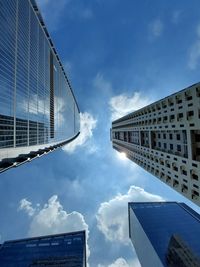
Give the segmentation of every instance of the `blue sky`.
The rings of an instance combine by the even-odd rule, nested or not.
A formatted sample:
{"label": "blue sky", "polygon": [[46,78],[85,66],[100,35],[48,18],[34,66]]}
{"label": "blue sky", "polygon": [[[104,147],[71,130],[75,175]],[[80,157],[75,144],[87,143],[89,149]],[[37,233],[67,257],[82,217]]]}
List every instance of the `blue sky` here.
{"label": "blue sky", "polygon": [[170,200],[183,201],[199,211],[197,207],[164,184],[128,160],[119,159],[117,152],[113,150],[109,137],[109,133],[112,119],[134,110],[158,99],[166,96],[199,81],[200,53],[200,25],[199,12],[200,4],[198,0],[189,1],[179,0],[170,1],[166,0],[143,1],[129,0],[122,1],[118,0],[38,0],[41,11],[58,52],[69,76],[81,111],[81,136],[69,146],[29,163],[1,174],[0,185],[0,233],[1,241],[35,235],[72,231],[83,228],[88,230],[88,251],[90,267],[117,267],[140,266],[133,248],[128,239],[127,232],[127,201],[145,201],[166,199]]}

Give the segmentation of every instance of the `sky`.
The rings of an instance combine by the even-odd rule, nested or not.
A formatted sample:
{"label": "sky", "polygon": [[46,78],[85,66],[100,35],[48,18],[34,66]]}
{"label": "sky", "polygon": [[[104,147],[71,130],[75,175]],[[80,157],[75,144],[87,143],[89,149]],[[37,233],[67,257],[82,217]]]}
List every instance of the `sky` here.
{"label": "sky", "polygon": [[60,149],[22,166],[8,170],[0,175],[0,242],[7,240],[33,236],[66,232],[87,229],[87,250],[89,267],[139,267],[140,265],[133,247],[128,237],[128,220],[127,203],[131,201],[183,201],[199,212],[199,208],[140,167],[127,159],[121,159],[116,151],[112,147],[110,136],[111,121],[128,113],[166,96],[176,92],[199,81],[200,53],[200,25],[199,12],[200,4],[199,0],[188,1],[184,0],[140,0],[37,0],[38,4],[59,56],[69,77],[81,111],[81,134],[74,142]]}

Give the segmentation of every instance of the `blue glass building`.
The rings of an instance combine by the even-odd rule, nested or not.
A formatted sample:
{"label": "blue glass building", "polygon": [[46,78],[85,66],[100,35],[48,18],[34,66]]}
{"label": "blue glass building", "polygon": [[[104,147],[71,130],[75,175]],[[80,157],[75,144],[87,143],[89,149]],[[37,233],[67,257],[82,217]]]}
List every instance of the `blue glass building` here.
{"label": "blue glass building", "polygon": [[36,0],[0,0],[0,103],[0,171],[3,171],[13,166],[16,166],[55,149],[71,141],[79,135],[79,109],[70,84],[58,55],[44,23],[35,1]]}
{"label": "blue glass building", "polygon": [[54,267],[86,267],[86,244],[85,231],[81,231],[77,232],[67,233],[62,234],[31,238],[24,239],[11,241],[7,241],[0,245],[0,266],[3,267]]}
{"label": "blue glass building", "polygon": [[184,267],[200,266],[200,215],[183,203],[171,202],[151,202],[145,203],[142,202],[138,203],[129,203],[128,207],[129,213],[129,236],[132,242],[142,266],[147,267],[153,266],[160,267],[166,266],[175,267],[179,266]]}

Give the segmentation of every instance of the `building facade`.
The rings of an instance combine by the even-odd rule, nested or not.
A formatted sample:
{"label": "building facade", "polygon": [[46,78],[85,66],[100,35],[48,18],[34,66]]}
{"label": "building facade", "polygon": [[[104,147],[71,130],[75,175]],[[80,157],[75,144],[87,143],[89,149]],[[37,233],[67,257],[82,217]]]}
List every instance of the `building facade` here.
{"label": "building facade", "polygon": [[137,254],[142,267],[156,266],[157,267],[175,267],[179,266],[186,267],[196,267],[200,266],[200,244],[199,240],[200,232],[200,215],[183,203],[169,202],[137,202],[128,204],[129,218],[129,235]]}
{"label": "building facade", "polygon": [[9,0],[7,1],[0,1],[0,104],[0,171],[3,171],[10,167],[18,165],[49,152],[67,143],[76,138],[79,132],[79,109],[70,84],[58,55],[44,23],[35,1],[36,0]]}
{"label": "building facade", "polygon": [[134,162],[186,197],[200,206],[200,128],[200,83],[191,86],[179,92],[169,96],[112,122],[112,129],[111,136],[113,148],[120,152],[125,152],[127,157]]}
{"label": "building facade", "polygon": [[40,267],[44,266],[49,267],[86,267],[86,244],[85,231],[81,231],[77,232],[67,233],[61,234],[30,238],[18,240],[11,241],[7,241],[0,245],[0,265],[3,267]]}

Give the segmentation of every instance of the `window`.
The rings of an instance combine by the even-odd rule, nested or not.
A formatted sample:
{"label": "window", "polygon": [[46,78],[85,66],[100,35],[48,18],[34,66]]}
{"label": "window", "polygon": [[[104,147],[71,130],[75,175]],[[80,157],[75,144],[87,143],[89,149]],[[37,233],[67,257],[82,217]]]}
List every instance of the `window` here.
{"label": "window", "polygon": [[166,134],[164,133],[163,135],[163,139],[166,139]]}
{"label": "window", "polygon": [[198,192],[194,190],[192,190],[192,198],[195,198],[195,196],[198,197],[199,196],[199,192]]}
{"label": "window", "polygon": [[196,142],[200,142],[200,134],[195,134],[195,140]]}
{"label": "window", "polygon": [[164,149],[168,148],[167,147],[167,144],[166,143],[162,144],[164,145]]}
{"label": "window", "polygon": [[178,167],[175,165],[173,165],[173,169],[174,171],[178,171]]}
{"label": "window", "polygon": [[178,113],[178,119],[184,118],[183,117],[183,113]]}
{"label": "window", "polygon": [[170,121],[174,120],[175,119],[175,115],[173,114],[171,115],[170,116]]}
{"label": "window", "polygon": [[179,151],[180,153],[181,149],[181,145],[177,145],[177,151]]}
{"label": "window", "polygon": [[167,118],[169,117],[165,116],[164,115],[163,121],[167,121]]}
{"label": "window", "polygon": [[176,180],[173,181],[173,186],[176,187],[179,185],[179,182]]}
{"label": "window", "polygon": [[182,192],[187,192],[188,191],[188,187],[187,186],[183,184],[182,187]]}
{"label": "window", "polygon": [[187,175],[187,171],[186,170],[182,170],[182,174],[185,175]]}
{"label": "window", "polygon": [[196,96],[199,97],[200,97],[200,88],[197,87],[196,90]]}
{"label": "window", "polygon": [[173,150],[173,144],[170,144],[170,150]]}
{"label": "window", "polygon": [[170,140],[172,140],[173,136],[171,133],[169,136]]}
{"label": "window", "polygon": [[190,117],[194,115],[194,111],[192,110],[193,111],[188,111],[187,114],[188,117]]}
{"label": "window", "polygon": [[50,56],[50,138],[54,138],[54,70],[53,65],[54,67],[53,62],[53,55],[51,51]]}
{"label": "window", "polygon": [[180,140],[180,134],[177,134],[177,140]]}
{"label": "window", "polygon": [[186,100],[188,101],[192,100],[192,95],[185,94],[186,96]]}
{"label": "window", "polygon": [[200,148],[196,147],[196,156],[199,156],[200,154]]}
{"label": "window", "polygon": [[178,104],[182,103],[182,100],[180,95],[178,96],[176,96],[176,103]]}

